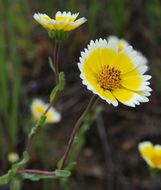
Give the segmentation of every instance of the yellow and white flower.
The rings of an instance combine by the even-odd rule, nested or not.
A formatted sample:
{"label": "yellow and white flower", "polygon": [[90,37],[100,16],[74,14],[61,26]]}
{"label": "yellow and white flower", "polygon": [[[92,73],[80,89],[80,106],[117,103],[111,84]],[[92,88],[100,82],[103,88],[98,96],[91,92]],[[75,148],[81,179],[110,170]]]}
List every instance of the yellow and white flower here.
{"label": "yellow and white flower", "polygon": [[86,22],[86,19],[83,17],[77,20],[75,19],[78,17],[79,13],[73,14],[70,13],[72,12],[62,12],[58,11],[56,14],[54,19],[49,17],[48,15],[40,13],[35,13],[33,17],[35,20],[45,28],[48,30],[53,31],[70,31],[75,29],[81,25],[85,22]]}
{"label": "yellow and white flower", "polygon": [[[118,37],[114,36],[109,36],[107,39],[109,43],[117,44],[118,46],[118,51],[121,51],[128,46],[129,46],[129,43],[124,39],[119,39]],[[140,52],[136,50],[135,50],[137,54],[138,57],[139,55],[140,59],[140,63],[143,65],[147,65],[148,61],[146,57]],[[148,66],[146,66],[146,67],[148,71]]]}
{"label": "yellow and white flower", "polygon": [[142,157],[150,167],[158,169],[161,169],[161,145],[155,145],[155,146],[151,143],[152,142],[147,141],[139,143],[138,148],[140,153]]}
{"label": "yellow and white flower", "polygon": [[80,76],[84,85],[95,94],[99,96],[110,104],[110,103],[117,107],[118,101],[128,106],[134,107],[142,102],[147,102],[150,100],[146,97],[150,95],[151,88],[149,86],[150,83],[148,81],[152,76],[143,74],[147,71],[147,65],[143,64],[142,60],[136,51],[132,47],[128,45],[121,50],[119,50],[119,43],[114,43],[110,40],[108,41],[104,39],[100,39],[95,41],[95,43],[92,39],[87,48],[85,48],[83,52],[81,52],[80,62],[78,64],[81,73]]}
{"label": "yellow and white flower", "polygon": [[[31,109],[32,115],[34,120],[39,120],[41,116],[42,116],[49,105],[50,104],[45,103],[41,100],[40,99],[37,99],[33,100],[33,101],[31,105]],[[46,117],[46,121],[44,122],[49,123],[56,123],[60,121],[61,120],[61,116],[59,112],[57,112],[53,107],[47,112]]]}

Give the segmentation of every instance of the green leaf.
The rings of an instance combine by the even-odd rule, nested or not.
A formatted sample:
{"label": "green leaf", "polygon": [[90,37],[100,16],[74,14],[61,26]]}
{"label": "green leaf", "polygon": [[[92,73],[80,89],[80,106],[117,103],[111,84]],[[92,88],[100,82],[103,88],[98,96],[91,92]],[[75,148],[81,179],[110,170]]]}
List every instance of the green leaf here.
{"label": "green leaf", "polygon": [[51,102],[55,99],[57,92],[58,94],[59,89],[58,85],[56,86],[55,86],[50,95],[50,102]]}
{"label": "green leaf", "polygon": [[19,174],[19,176],[23,179],[28,179],[34,181],[39,181],[41,179],[52,179],[65,178],[70,176],[71,174],[71,172],[67,170],[56,170],[56,171],[52,173],[54,174],[50,176],[48,175],[32,174],[22,173],[24,174]]}
{"label": "green leaf", "polygon": [[44,115],[42,115],[34,127],[33,126],[29,134],[28,135],[29,140],[31,137],[36,131],[38,127],[43,125],[44,124],[46,120],[46,116]]}
{"label": "green leaf", "polygon": [[55,98],[58,92],[58,91],[62,91],[64,89],[65,81],[65,76],[63,72],[60,72],[59,75],[59,84],[55,86],[50,95],[50,102],[52,102]]}
{"label": "green leaf", "polygon": [[59,160],[58,160],[57,164],[57,168],[60,169],[62,165],[63,161],[63,157]]}
{"label": "green leaf", "polygon": [[65,168],[65,169],[70,171],[76,166],[77,162],[75,161],[73,161],[69,163]]}
{"label": "green leaf", "polygon": [[56,176],[59,177],[64,177],[62,178],[66,177],[69,177],[71,174],[72,173],[68,170],[59,170],[59,169],[55,171]]}
{"label": "green leaf", "polygon": [[53,61],[51,57],[49,56],[48,58],[50,67],[55,74],[55,69]]}
{"label": "green leaf", "polygon": [[65,77],[64,72],[60,72],[59,75],[59,84],[54,87],[50,95],[50,102],[52,102],[55,98],[58,92],[58,91],[62,91],[64,89],[65,83]]}
{"label": "green leaf", "polygon": [[47,179],[56,178],[56,176],[50,176],[44,175],[32,174],[22,173],[24,174],[20,174],[21,178],[26,179],[28,179],[32,181],[39,181],[41,179]]}
{"label": "green leaf", "polygon": [[65,84],[65,77],[64,72],[60,72],[59,75],[59,89],[61,92],[64,88]]}
{"label": "green leaf", "polygon": [[47,117],[44,115],[42,115],[39,120],[37,124],[39,126],[43,125],[45,122]]}

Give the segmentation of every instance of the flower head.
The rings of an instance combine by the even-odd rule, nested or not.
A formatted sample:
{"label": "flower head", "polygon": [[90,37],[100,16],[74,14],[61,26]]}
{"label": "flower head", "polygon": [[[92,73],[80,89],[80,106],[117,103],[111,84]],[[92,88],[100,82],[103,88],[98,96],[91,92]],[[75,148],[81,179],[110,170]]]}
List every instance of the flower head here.
{"label": "flower head", "polygon": [[18,161],[19,159],[19,155],[15,152],[10,152],[8,155],[8,160],[10,163],[14,163]]}
{"label": "flower head", "polygon": [[35,13],[33,17],[34,17],[35,20],[45,28],[48,30],[55,31],[70,31],[75,29],[81,25],[85,22],[86,22],[86,19],[83,17],[77,20],[75,19],[78,17],[79,13],[73,14],[70,13],[72,12],[66,12],[64,11],[63,13],[59,11],[56,14],[54,19],[49,17],[48,15],[39,13]]}
{"label": "flower head", "polygon": [[155,145],[155,146],[150,142],[146,141],[146,142],[139,143],[138,148],[141,155],[148,165],[153,168],[160,169],[161,169],[161,145]]}
{"label": "flower head", "polygon": [[148,102],[148,98],[146,97],[150,95],[151,88],[149,86],[150,83],[147,81],[152,77],[148,75],[144,75],[148,67],[143,64],[142,58],[138,54],[132,47],[128,45],[120,50],[119,43],[115,43],[111,40],[108,41],[104,39],[100,39],[95,41],[91,41],[87,48],[81,53],[80,61],[78,64],[81,74],[82,83],[87,86],[87,88],[108,102],[113,104],[114,106],[118,106],[118,101],[128,106],[134,107],[142,102]]}
{"label": "flower head", "polygon": [[[32,101],[31,107],[32,115],[34,120],[39,120],[41,116],[42,116],[49,105],[45,103],[41,100],[40,99],[36,99]],[[47,112],[46,117],[46,123],[56,123],[60,121],[61,120],[61,116],[59,112],[57,112],[53,107]]]}

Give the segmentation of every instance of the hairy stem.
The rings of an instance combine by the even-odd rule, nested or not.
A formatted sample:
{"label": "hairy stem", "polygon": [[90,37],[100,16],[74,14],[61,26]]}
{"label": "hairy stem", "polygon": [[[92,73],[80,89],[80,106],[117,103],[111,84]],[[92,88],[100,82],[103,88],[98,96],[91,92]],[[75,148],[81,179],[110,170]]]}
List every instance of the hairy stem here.
{"label": "hairy stem", "polygon": [[53,57],[55,69],[55,80],[56,86],[59,82],[59,62],[58,64],[59,56],[60,45],[59,41],[57,41],[55,42],[54,53],[54,57]]}
{"label": "hairy stem", "polygon": [[55,171],[46,171],[34,169],[22,169],[20,170],[19,170],[15,173],[20,174],[26,173],[29,174],[36,174],[40,175],[53,176],[55,175]]}
{"label": "hairy stem", "polygon": [[93,95],[88,105],[78,120],[75,125],[71,134],[66,150],[63,156],[62,161],[60,168],[61,169],[63,169],[65,166],[69,156],[69,154],[72,148],[74,141],[75,138],[77,134],[78,130],[82,124],[84,120],[87,115],[91,110],[95,104],[97,100],[98,99],[96,95]]}

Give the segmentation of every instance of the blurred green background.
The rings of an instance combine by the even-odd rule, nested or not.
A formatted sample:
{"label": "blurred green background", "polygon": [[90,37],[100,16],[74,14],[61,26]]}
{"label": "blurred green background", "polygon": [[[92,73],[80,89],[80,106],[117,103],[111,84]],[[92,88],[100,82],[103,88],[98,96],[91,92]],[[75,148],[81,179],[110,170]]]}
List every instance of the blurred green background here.
{"label": "blurred green background", "polygon": [[[134,109],[120,105],[118,108],[114,108],[102,101],[103,108],[103,112],[96,110],[95,114],[98,115],[98,119],[91,117],[88,122],[88,126],[85,126],[80,134],[81,142],[77,148],[75,158],[80,154],[77,165],[70,180],[64,181],[44,180],[36,183],[28,181],[23,182],[21,189],[25,190],[30,188],[36,190],[60,189],[75,190],[101,190],[105,189],[114,190],[131,190],[135,189],[140,190],[152,190],[161,189],[161,184],[158,179],[151,179],[149,171],[146,165],[137,152],[137,146],[140,141],[146,140],[150,140],[154,143],[161,144],[161,35],[161,1],[157,0],[104,0],[100,1],[96,0],[57,0],[53,1],[49,0],[37,0],[33,1],[29,0],[1,0],[0,5],[0,118],[0,175],[4,174],[10,166],[6,156],[11,152],[16,152],[21,156],[24,149],[26,137],[33,124],[30,109],[30,104],[34,98],[41,98],[47,102],[54,83],[54,77],[48,63],[48,56],[52,56],[54,44],[48,37],[46,30],[36,23],[32,16],[37,12],[49,14],[52,18],[58,10],[63,11],[80,12],[79,17],[85,17],[88,21],[72,33],[68,41],[61,46],[60,62],[61,68],[66,74],[66,85],[65,89],[57,102],[56,107],[62,114],[63,118],[60,123],[44,127],[39,133],[35,139],[32,149],[32,156],[28,168],[35,168],[49,170],[57,165],[56,161],[62,156],[65,149],[72,128],[76,120],[87,104],[91,94],[81,83],[77,66],[79,59],[80,51],[84,49],[91,39],[106,38],[110,35],[115,35],[125,39],[134,46],[134,48],[142,52],[149,60],[149,72],[153,77],[151,86],[153,90],[149,103],[140,106]],[[8,186],[2,186],[0,189],[8,189]]]}

